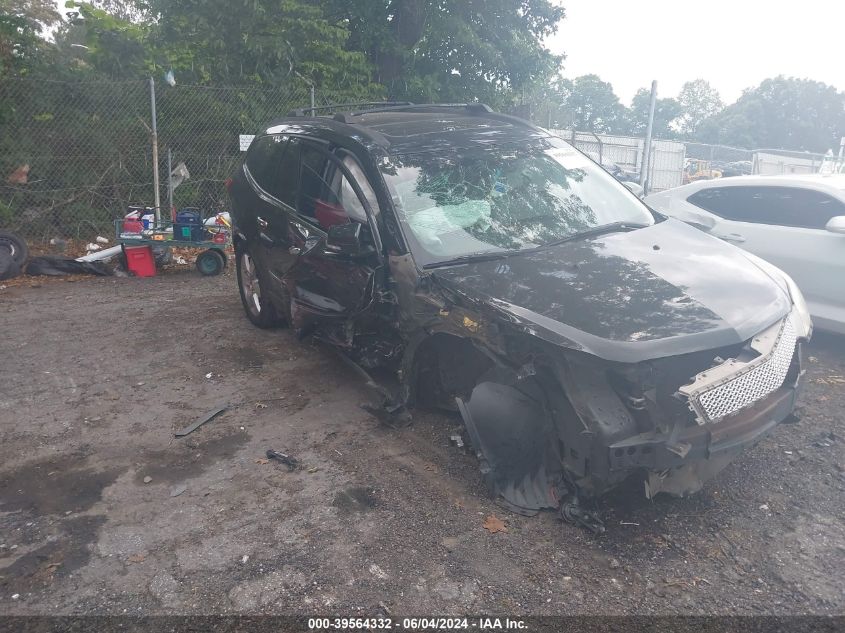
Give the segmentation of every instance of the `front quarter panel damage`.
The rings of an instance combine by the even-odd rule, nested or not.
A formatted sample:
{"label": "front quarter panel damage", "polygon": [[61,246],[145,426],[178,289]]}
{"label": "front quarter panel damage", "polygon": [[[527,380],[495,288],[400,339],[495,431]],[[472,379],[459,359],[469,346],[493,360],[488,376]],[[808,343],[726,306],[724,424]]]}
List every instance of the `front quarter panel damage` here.
{"label": "front quarter panel damage", "polygon": [[[518,315],[508,303],[474,296],[470,290],[454,286],[433,274],[415,278],[415,283],[398,284],[399,306],[405,306],[399,319],[406,343],[400,374],[405,403],[459,409],[485,479],[498,500],[511,510],[530,515],[542,509],[565,507],[564,498],[580,499],[599,496],[634,474],[644,481],[647,496],[662,492],[679,495],[692,493],[726,466],[743,448],[762,436],[791,413],[800,372],[800,365],[772,397],[721,422],[719,427],[699,425],[680,387],[739,351],[744,344],[731,339],[721,346],[674,356],[621,359],[601,358],[559,329],[556,333]],[[395,263],[408,265],[408,280],[414,278],[410,261]]]}

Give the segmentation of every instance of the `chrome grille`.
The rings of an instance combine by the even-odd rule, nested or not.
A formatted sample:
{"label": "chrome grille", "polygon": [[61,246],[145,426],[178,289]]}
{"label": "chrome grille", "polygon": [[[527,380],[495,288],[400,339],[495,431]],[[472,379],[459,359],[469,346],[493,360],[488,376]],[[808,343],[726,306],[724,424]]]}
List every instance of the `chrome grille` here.
{"label": "chrome grille", "polygon": [[710,421],[715,421],[740,410],[769,395],[782,385],[789,369],[797,342],[797,336],[790,316],[785,319],[778,339],[768,357],[736,376],[727,380],[717,387],[701,392],[697,397],[700,408]]}

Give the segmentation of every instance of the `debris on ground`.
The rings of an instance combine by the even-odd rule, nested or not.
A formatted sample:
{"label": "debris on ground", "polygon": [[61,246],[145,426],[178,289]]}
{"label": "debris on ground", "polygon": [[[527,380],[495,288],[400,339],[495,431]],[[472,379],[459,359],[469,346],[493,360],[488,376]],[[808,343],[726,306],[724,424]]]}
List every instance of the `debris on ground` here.
{"label": "debris on ground", "polygon": [[267,458],[276,460],[286,465],[289,471],[292,471],[299,467],[299,461],[295,457],[270,449],[268,449],[266,453]]}
{"label": "debris on ground", "polygon": [[176,497],[184,493],[187,489],[187,484],[180,484],[172,489],[170,493],[170,497]]}
{"label": "debris on ground", "polygon": [[130,555],[127,560],[127,562],[132,563],[140,563],[144,561],[145,559],[145,555],[141,553],[135,553],[137,554]]}
{"label": "debris on ground", "polygon": [[30,259],[26,267],[26,274],[30,276],[60,276],[72,274],[87,274],[99,276],[112,276],[112,271],[101,263],[97,262],[79,261],[69,257],[44,255]]}
{"label": "debris on ground", "polygon": [[100,249],[100,246],[96,249],[88,249],[94,251],[76,259],[77,261],[84,262],[103,262],[108,261],[122,254],[122,246],[118,245],[107,249]]}
{"label": "debris on ground", "polygon": [[152,477],[148,475],[143,478],[143,483],[147,484],[151,482],[152,482]]}
{"label": "debris on ground", "polygon": [[482,526],[484,529],[491,533],[503,532],[506,533],[508,532],[506,525],[503,521],[494,515],[489,515],[485,520]]}
{"label": "debris on ground", "polygon": [[586,529],[595,534],[599,534],[604,533],[606,528],[597,513],[585,509],[578,502],[566,502],[561,504],[560,511],[561,518],[570,523]]}
{"label": "debris on ground", "polygon": [[830,376],[817,377],[814,381],[815,382],[826,385],[836,385],[845,384],[845,375],[830,375]]}
{"label": "debris on ground", "polygon": [[174,433],[174,437],[183,437],[191,433],[214,418],[228,409],[228,405],[221,405],[208,413],[197,421],[181,430]]}

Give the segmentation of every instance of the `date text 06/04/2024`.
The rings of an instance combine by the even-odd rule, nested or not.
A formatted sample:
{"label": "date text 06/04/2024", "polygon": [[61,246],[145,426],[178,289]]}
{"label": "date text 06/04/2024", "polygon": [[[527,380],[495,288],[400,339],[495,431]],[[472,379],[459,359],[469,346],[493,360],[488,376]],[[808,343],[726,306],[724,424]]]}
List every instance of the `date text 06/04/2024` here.
{"label": "date text 06/04/2024", "polygon": [[364,629],[375,630],[409,630],[413,631],[428,630],[457,630],[461,629],[492,630],[526,630],[526,624],[523,620],[507,618],[485,617],[469,618],[427,617],[398,618],[382,617],[374,618],[355,617],[351,618],[308,618],[308,630],[360,630]]}

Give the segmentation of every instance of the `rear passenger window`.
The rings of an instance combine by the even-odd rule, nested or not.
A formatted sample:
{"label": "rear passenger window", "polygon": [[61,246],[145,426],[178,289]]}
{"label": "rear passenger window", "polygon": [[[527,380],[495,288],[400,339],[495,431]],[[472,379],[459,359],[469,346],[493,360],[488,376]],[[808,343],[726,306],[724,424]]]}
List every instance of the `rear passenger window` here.
{"label": "rear passenger window", "polygon": [[300,152],[301,142],[297,139],[291,138],[279,164],[275,177],[270,182],[268,192],[279,200],[291,207],[295,207],[297,190],[299,185],[300,165]]}
{"label": "rear passenger window", "polygon": [[804,228],[823,229],[831,218],[840,215],[845,215],[845,204],[827,194],[813,190],[794,187],[735,187],[715,187],[700,190],[686,199],[690,203],[726,219],[744,222]]}
{"label": "rear passenger window", "polygon": [[246,157],[246,164],[250,174],[260,187],[271,194],[272,184],[278,172],[278,168],[286,148],[287,142],[287,137],[279,135],[261,137],[255,140],[250,147]]}

